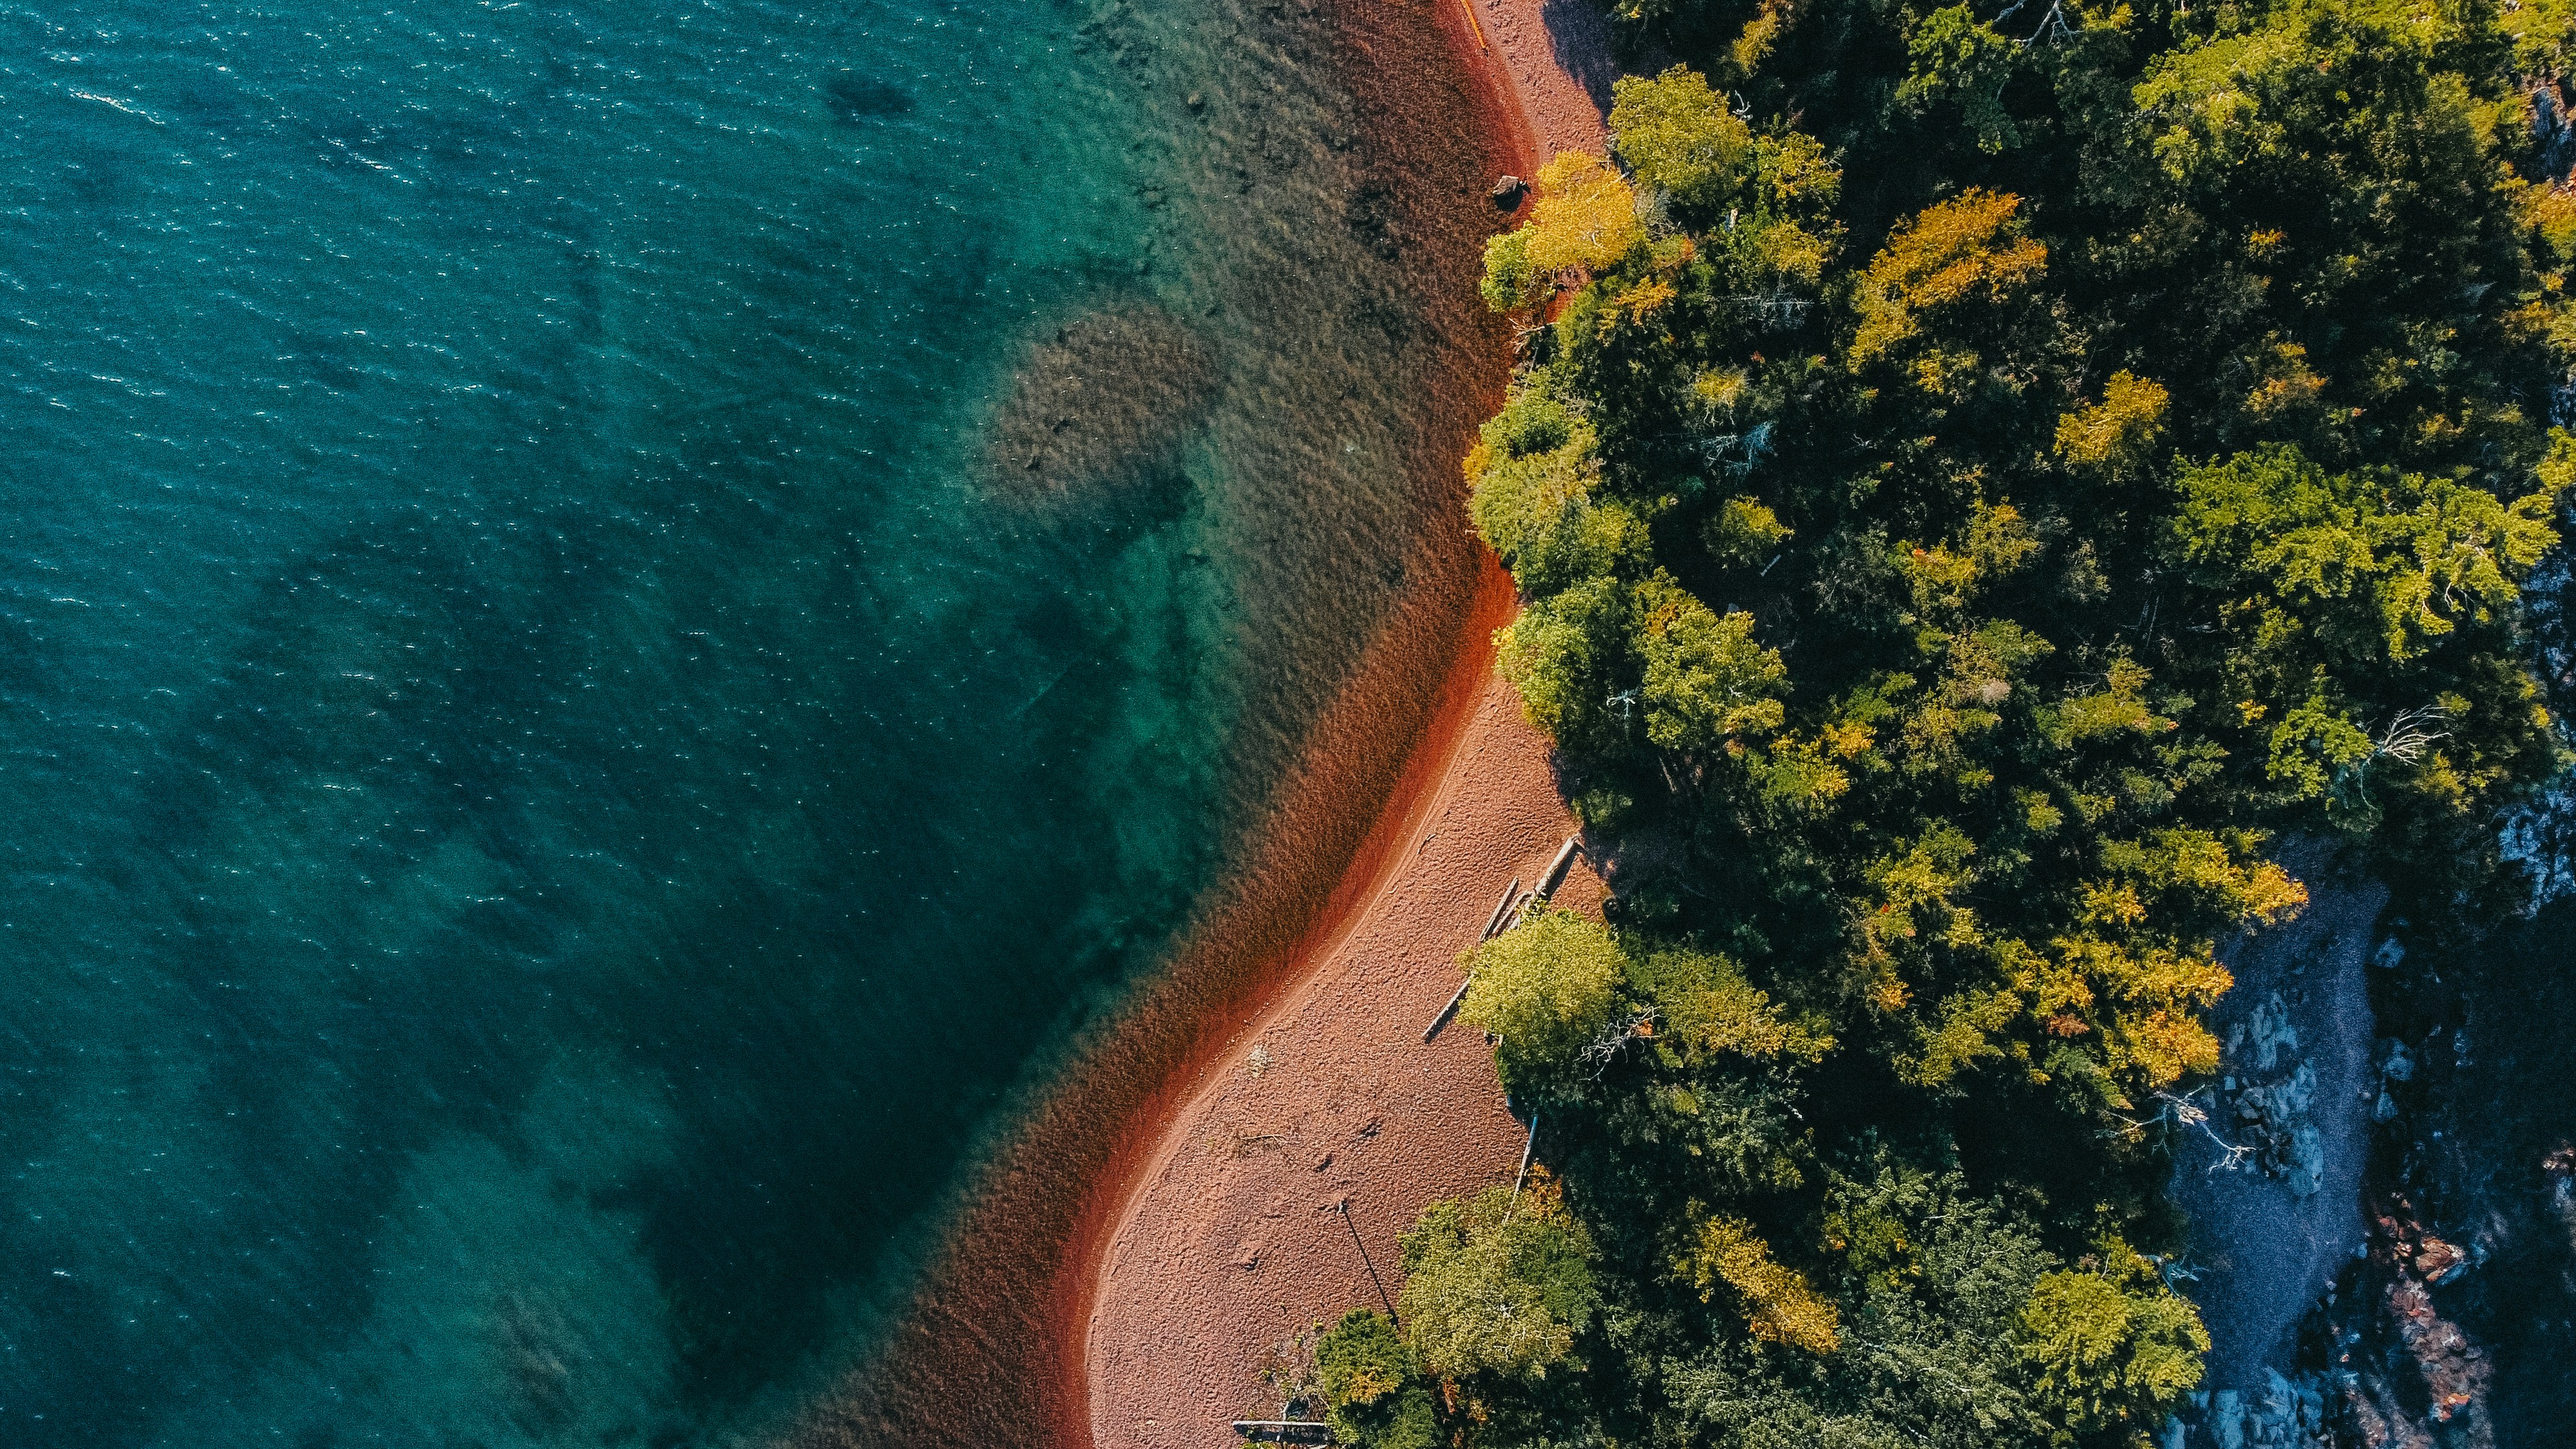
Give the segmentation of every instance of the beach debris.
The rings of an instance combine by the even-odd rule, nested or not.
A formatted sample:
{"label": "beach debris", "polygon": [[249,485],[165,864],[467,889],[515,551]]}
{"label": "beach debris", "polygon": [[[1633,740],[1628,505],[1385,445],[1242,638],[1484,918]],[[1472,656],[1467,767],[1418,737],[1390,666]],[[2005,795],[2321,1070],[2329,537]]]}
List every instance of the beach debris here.
{"label": "beach debris", "polygon": [[1235,1420],[1230,1422],[1232,1432],[1245,1439],[1257,1442],[1300,1444],[1327,1444],[1332,1442],[1330,1424],[1326,1421],[1282,1419],[1278,1420]]}
{"label": "beach debris", "polygon": [[1516,1177],[1513,1196],[1515,1204],[1525,1184],[1532,1157],[1539,1120],[1539,1114],[1533,1111],[1524,1151]]}
{"label": "beach debris", "polygon": [[[1504,928],[1507,914],[1511,911],[1520,892],[1520,879],[1514,877],[1496,904],[1480,937],[1480,942],[1490,940]],[[1423,1031],[1422,1040],[1428,1044],[1455,1014],[1474,979],[1474,972],[1470,972]]]}
{"label": "beach debris", "polygon": [[1640,1010],[1607,1023],[1578,1053],[1578,1059],[1593,1066],[1596,1078],[1603,1074],[1629,1041],[1652,1038],[1654,1034],[1654,1013]]}
{"label": "beach debris", "polygon": [[1481,53],[1490,53],[1490,45],[1483,31],[1472,0],[1460,0],[1461,9],[1465,14],[1471,33]]}
{"label": "beach debris", "polygon": [[1561,884],[1579,847],[1579,835],[1569,835],[1541,877],[1534,893],[1540,896],[1551,896]]}
{"label": "beach debris", "polygon": [[1265,1043],[1255,1043],[1246,1059],[1246,1070],[1255,1078],[1262,1076],[1274,1065],[1275,1060]]}
{"label": "beach debris", "polygon": [[[2151,1125],[2168,1122],[2184,1128],[2196,1128],[2221,1150],[2221,1156],[2209,1166],[2208,1172],[2235,1171],[2258,1150],[2254,1146],[2229,1142],[2210,1125],[2210,1109],[2203,1107],[2196,1098],[2208,1088],[2205,1084],[2181,1095],[2166,1091],[2158,1091],[2154,1097],[2162,1104],[2154,1114],[2143,1119],[2130,1118],[2116,1112],[2111,1114],[2124,1124],[2120,1130],[2123,1136],[2138,1137]],[[2235,1079],[2228,1079],[2231,1088]]]}
{"label": "beach debris", "polygon": [[1474,979],[1471,971],[1423,1031],[1422,1040],[1427,1045],[1455,1014]]}
{"label": "beach debris", "polygon": [[1515,175],[1506,174],[1495,182],[1489,194],[1498,207],[1509,209],[1517,206],[1528,189],[1523,179]]}

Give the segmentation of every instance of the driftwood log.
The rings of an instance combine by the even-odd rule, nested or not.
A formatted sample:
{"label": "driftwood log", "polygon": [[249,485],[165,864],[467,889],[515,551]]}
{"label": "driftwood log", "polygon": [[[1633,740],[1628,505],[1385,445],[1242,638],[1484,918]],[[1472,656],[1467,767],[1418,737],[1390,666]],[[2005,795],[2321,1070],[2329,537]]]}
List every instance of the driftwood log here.
{"label": "driftwood log", "polygon": [[1320,1421],[1279,1420],[1273,1421],[1242,1420],[1231,1422],[1233,1432],[1247,1439],[1265,1442],[1307,1444],[1323,1444],[1331,1442],[1331,1425]]}

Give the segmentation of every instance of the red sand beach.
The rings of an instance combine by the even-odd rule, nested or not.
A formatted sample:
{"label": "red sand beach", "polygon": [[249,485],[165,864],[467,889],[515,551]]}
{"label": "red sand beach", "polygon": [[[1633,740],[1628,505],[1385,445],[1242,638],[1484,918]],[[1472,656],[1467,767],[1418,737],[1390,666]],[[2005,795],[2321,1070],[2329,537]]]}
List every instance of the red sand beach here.
{"label": "red sand beach", "polygon": [[[1178,1449],[1236,1444],[1228,1422],[1279,1413],[1263,1377],[1316,1324],[1397,1291],[1397,1239],[1426,1202],[1511,1176],[1525,1135],[1508,1113],[1482,1034],[1454,1025],[1426,1046],[1420,1034],[1458,985],[1457,955],[1474,942],[1508,881],[1534,882],[1574,823],[1557,794],[1544,740],[1522,720],[1513,691],[1491,676],[1481,619],[1459,665],[1480,680],[1472,717],[1444,759],[1416,762],[1437,779],[1420,805],[1402,852],[1352,867],[1364,887],[1339,893],[1349,914],[1282,967],[1291,989],[1229,1039],[1139,1162],[1098,1268],[1084,1354],[1090,1441],[1098,1449]],[[1588,85],[1607,87],[1607,20],[1587,8],[1572,37],[1550,32],[1541,0],[1475,0],[1477,25],[1455,36],[1503,97],[1525,172],[1560,149],[1602,149],[1602,116]],[[1559,900],[1596,910],[1601,885],[1579,861]]]}
{"label": "red sand beach", "polygon": [[[1535,883],[1573,823],[1556,795],[1545,744],[1521,719],[1510,687],[1489,682],[1409,849],[1384,863],[1366,902],[1344,930],[1299,964],[1303,978],[1281,1004],[1241,1030],[1193,1098],[1166,1123],[1101,1264],[1086,1354],[1092,1441],[1098,1447],[1232,1445],[1229,1420],[1276,1416],[1260,1380],[1266,1361],[1305,1330],[1396,1290],[1396,1239],[1427,1201],[1511,1177],[1525,1132],[1505,1111],[1489,1048],[1478,1031],[1454,1024],[1427,1046],[1420,1037],[1460,980],[1454,959],[1475,941],[1507,882]],[[1598,905],[1599,883],[1579,863],[1559,899],[1580,909]]]}
{"label": "red sand beach", "polygon": [[[1464,534],[1457,463],[1508,372],[1502,326],[1475,306],[1469,280],[1494,213],[1456,206],[1508,170],[1528,176],[1548,153],[1600,147],[1608,40],[1599,16],[1543,15],[1543,0],[1476,0],[1480,50],[1462,0],[1432,0],[1434,25],[1410,7],[1347,6],[1348,82],[1384,147],[1415,179],[1426,249],[1458,311],[1441,322],[1477,356],[1422,400],[1426,437],[1448,439],[1404,607],[1308,739],[1303,759],[1238,875],[1162,978],[1078,1049],[1076,1060],[993,1156],[898,1330],[871,1363],[781,1437],[793,1447],[1233,1444],[1226,1421],[1260,1405],[1257,1372],[1273,1344],[1377,1293],[1339,1213],[1316,1209],[1347,1194],[1360,1241],[1393,1292],[1396,1235],[1425,1201],[1510,1173],[1522,1148],[1480,1035],[1455,1025],[1426,1047],[1420,1032],[1459,981],[1454,964],[1511,876],[1533,880],[1572,827],[1548,768],[1547,749],[1491,672],[1491,635],[1516,608],[1508,576]],[[1597,903],[1599,885],[1579,863],[1561,899]],[[1270,1063],[1258,1076],[1245,1069],[1257,1043]]]}

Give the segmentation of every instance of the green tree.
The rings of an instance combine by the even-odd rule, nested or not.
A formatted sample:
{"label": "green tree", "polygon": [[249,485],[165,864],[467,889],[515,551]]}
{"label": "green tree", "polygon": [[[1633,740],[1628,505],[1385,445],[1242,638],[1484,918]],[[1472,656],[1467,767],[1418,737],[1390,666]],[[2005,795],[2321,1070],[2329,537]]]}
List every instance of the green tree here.
{"label": "green tree", "polygon": [[2030,294],[2047,271],[2047,247],[2026,233],[2019,196],[1971,188],[1956,198],[1930,206],[1902,225],[1858,280],[1854,306],[1858,323],[1848,351],[1855,368],[1883,359],[1902,361],[1926,391],[1946,394],[1977,375],[1986,360],[1976,345],[1996,329],[1977,313],[1999,314],[2010,304]]}
{"label": "green tree", "polygon": [[1576,151],[1561,152],[1543,166],[1536,179],[1537,198],[1529,221],[1516,231],[1488,242],[1482,291],[1488,302],[1505,311],[1533,305],[1565,282],[1578,281],[1617,263],[1646,238],[1637,213],[1635,193],[1625,178],[1599,157]]}
{"label": "green tree", "polygon": [[1839,1315],[1833,1303],[1815,1291],[1803,1275],[1775,1261],[1749,1221],[1723,1214],[1702,1216],[1689,1250],[1674,1261],[1674,1273],[1696,1288],[1705,1302],[1722,1286],[1730,1290],[1741,1306],[1754,1338],[1785,1344],[1816,1354],[1833,1354],[1840,1346]]}
{"label": "green tree", "polygon": [[2038,1391],[2078,1432],[2123,1423],[2145,1428],[2167,1414],[2202,1377],[2201,1357],[2211,1343],[2195,1308],[2164,1285],[2152,1264],[2116,1237],[2107,1240],[2091,1266],[2045,1274],[2037,1281],[2022,1319],[2022,1350],[2039,1371]]}
{"label": "green tree", "polygon": [[1666,749],[1704,753],[1745,737],[1777,731],[1785,716],[1778,695],[1786,672],[1778,653],[1753,641],[1753,617],[1739,610],[1719,617],[1661,571],[1637,585],[1632,616],[1636,649],[1644,667],[1641,694],[1647,739]]}
{"label": "green tree", "polygon": [[1615,82],[1609,124],[1614,151],[1643,187],[1664,193],[1689,216],[1712,220],[1737,199],[1753,156],[1753,136],[1745,123],[1728,112],[1722,99],[1699,74],[1676,65],[1654,78],[1622,77]]}
{"label": "green tree", "polygon": [[1569,910],[1542,906],[1521,924],[1473,948],[1460,959],[1472,975],[1460,1015],[1498,1038],[1507,1081],[1522,1082],[1565,1071],[1611,1024],[1617,1011],[1624,958],[1605,928]]}
{"label": "green tree", "polygon": [[1374,1310],[1352,1309],[1318,1339],[1316,1363],[1335,1442],[1367,1449],[1431,1449],[1440,1442],[1437,1406],[1412,1352],[1391,1320]]}
{"label": "green tree", "polygon": [[1401,1242],[1405,1282],[1397,1302],[1409,1341],[1424,1367],[1436,1377],[1455,1380],[1484,1375],[1536,1381],[1569,1361],[1575,1344],[1599,1306],[1591,1265],[1595,1252],[1590,1235],[1564,1206],[1560,1185],[1539,1169],[1516,1199],[1509,1187],[1491,1187],[1473,1197],[1429,1204]]}
{"label": "green tree", "polygon": [[2001,100],[2005,85],[2026,67],[2026,51],[1977,17],[1971,7],[1964,4],[1937,9],[1915,26],[1907,40],[1912,69],[1896,93],[1897,102],[1919,114],[1943,103],[1951,105],[1983,151],[1998,152],[2021,145],[2022,135]]}

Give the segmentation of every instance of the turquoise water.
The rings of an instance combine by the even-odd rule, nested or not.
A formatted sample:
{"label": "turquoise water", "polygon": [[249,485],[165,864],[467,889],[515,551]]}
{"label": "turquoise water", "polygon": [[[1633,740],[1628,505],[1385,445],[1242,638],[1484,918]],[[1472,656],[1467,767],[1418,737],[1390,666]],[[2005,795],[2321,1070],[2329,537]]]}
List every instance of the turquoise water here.
{"label": "turquoise water", "polygon": [[1354,114],[1287,6],[909,0],[195,5],[0,3],[0,369],[9,440],[0,465],[0,1442],[12,1445],[683,1445],[757,1433],[848,1366],[905,1288],[996,1115],[1171,941],[1399,590],[1426,503],[1406,402],[1436,350]]}

